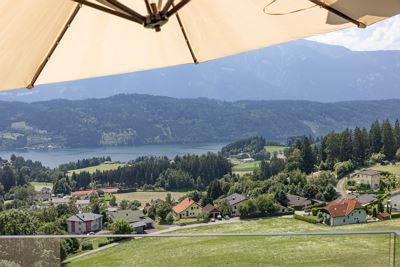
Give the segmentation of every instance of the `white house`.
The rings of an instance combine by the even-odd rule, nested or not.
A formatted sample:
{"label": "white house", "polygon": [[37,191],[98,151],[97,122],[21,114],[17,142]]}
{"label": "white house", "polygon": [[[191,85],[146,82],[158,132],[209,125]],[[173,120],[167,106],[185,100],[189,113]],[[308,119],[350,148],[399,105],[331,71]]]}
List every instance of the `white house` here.
{"label": "white house", "polygon": [[359,201],[355,199],[340,198],[340,199],[334,201],[328,204],[324,209],[325,213],[324,214],[324,222],[329,225],[334,226],[351,224],[362,223],[367,223],[367,216],[368,216],[366,211]]}
{"label": "white house", "polygon": [[247,197],[237,193],[235,193],[231,195],[225,198],[225,199],[231,207],[231,217],[240,216],[239,208],[239,204],[247,200]]}
{"label": "white house", "polygon": [[359,172],[358,175],[361,184],[369,185],[371,189],[378,189],[380,185],[380,172],[373,170],[366,170]]}
{"label": "white house", "polygon": [[390,201],[391,209],[394,211],[400,211],[400,193],[393,193],[391,196]]}
{"label": "white house", "polygon": [[68,233],[73,234],[83,234],[87,233],[94,232],[101,230],[103,226],[102,217],[102,215],[91,213],[79,213],[72,216],[67,219],[67,223]]}

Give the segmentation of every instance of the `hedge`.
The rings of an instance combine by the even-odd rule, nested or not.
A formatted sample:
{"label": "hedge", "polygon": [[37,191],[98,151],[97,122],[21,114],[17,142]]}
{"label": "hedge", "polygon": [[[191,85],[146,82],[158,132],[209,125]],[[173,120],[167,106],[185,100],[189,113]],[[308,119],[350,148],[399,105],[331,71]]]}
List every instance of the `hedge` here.
{"label": "hedge", "polygon": [[83,243],[82,246],[82,250],[92,250],[93,248],[93,244],[91,243]]}
{"label": "hedge", "polygon": [[300,220],[311,223],[316,224],[320,223],[323,221],[320,219],[316,219],[311,217],[299,215],[298,214],[294,214],[293,218],[299,220]]}
{"label": "hedge", "polygon": [[400,218],[400,213],[398,214],[391,214],[391,218],[393,219]]}

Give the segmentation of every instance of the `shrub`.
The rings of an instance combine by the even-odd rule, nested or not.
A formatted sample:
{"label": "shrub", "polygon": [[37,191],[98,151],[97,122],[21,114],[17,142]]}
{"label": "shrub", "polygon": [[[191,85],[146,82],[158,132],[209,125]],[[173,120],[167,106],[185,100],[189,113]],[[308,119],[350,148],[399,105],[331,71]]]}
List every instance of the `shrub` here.
{"label": "shrub", "polygon": [[294,219],[300,220],[310,223],[317,224],[322,222],[322,220],[320,219],[316,219],[311,217],[303,216],[296,214],[294,214]]}
{"label": "shrub", "polygon": [[391,218],[393,219],[400,218],[400,213],[398,214],[391,214]]}
{"label": "shrub", "polygon": [[386,155],[382,153],[373,153],[370,158],[370,161],[373,163],[379,163],[383,161],[384,159],[385,161]]}
{"label": "shrub", "polygon": [[350,174],[353,170],[354,172],[355,167],[352,161],[346,161],[342,162],[339,162],[335,164],[334,168],[338,177],[343,177],[348,174]]}
{"label": "shrub", "polygon": [[107,245],[111,243],[108,241],[102,241],[104,242],[100,242],[98,245],[98,247],[102,247]]}
{"label": "shrub", "polygon": [[319,212],[321,209],[322,208],[315,207],[311,209],[312,214],[313,216],[317,216]]}
{"label": "shrub", "polygon": [[82,243],[82,250],[92,250],[93,248],[93,244],[91,243]]}

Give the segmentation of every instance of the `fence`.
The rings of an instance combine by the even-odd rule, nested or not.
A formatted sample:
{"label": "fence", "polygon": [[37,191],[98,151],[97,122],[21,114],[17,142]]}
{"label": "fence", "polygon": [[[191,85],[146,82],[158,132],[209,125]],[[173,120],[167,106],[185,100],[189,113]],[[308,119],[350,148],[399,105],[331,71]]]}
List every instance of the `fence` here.
{"label": "fence", "polygon": [[[385,266],[400,266],[398,243],[400,231],[368,231],[364,232],[307,232],[285,233],[221,233],[199,234],[158,234],[136,235],[95,235],[91,236],[73,235],[57,236],[53,235],[33,236],[0,236],[0,267],[33,266],[129,266],[263,266],[372,266],[376,267]],[[121,238],[125,240],[105,246],[95,247],[93,251],[79,251],[77,255],[67,258],[62,264],[60,260],[66,256],[60,253],[60,244],[67,239],[76,238],[82,243],[95,242],[100,240]]]}

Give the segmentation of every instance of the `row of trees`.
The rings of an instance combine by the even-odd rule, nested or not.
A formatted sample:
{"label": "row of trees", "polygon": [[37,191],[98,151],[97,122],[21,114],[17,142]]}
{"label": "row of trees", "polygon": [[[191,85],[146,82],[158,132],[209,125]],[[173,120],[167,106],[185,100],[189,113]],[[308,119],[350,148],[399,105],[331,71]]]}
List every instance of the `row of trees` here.
{"label": "row of trees", "polygon": [[104,185],[113,185],[117,184],[129,187],[142,187],[146,185],[153,185],[157,187],[161,187],[167,190],[190,189],[203,189],[214,179],[218,179],[231,172],[231,166],[228,160],[222,156],[213,153],[209,153],[201,156],[195,155],[176,156],[172,161],[165,157],[146,157],[134,162],[130,165],[113,170],[100,172],[100,170],[92,174],[87,172],[73,173],[71,177],[60,176],[55,180],[54,191],[57,193],[68,193],[72,190],[90,187],[93,182]]}
{"label": "row of trees", "polygon": [[61,171],[67,172],[65,171],[67,171],[85,168],[93,166],[96,166],[107,161],[111,162],[111,157],[109,156],[105,157],[95,157],[88,159],[84,159],[73,162],[62,164],[57,168]]}

